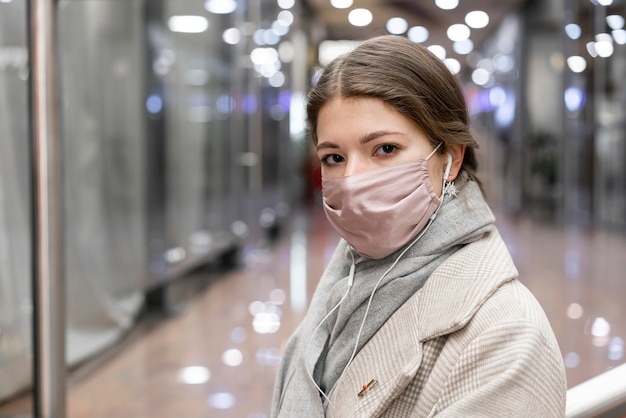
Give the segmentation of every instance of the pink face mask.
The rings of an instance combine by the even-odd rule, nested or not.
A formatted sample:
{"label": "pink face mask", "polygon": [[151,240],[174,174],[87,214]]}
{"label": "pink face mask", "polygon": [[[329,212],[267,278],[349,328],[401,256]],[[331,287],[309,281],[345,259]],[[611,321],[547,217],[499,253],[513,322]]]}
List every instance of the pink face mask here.
{"label": "pink face mask", "polygon": [[428,157],[417,161],[374,170],[339,178],[322,178],[324,210],[329,221],[336,230],[360,255],[374,259],[384,258],[404,246],[423,229],[440,204],[440,199],[435,193],[429,177],[427,161],[436,151],[438,147]]}

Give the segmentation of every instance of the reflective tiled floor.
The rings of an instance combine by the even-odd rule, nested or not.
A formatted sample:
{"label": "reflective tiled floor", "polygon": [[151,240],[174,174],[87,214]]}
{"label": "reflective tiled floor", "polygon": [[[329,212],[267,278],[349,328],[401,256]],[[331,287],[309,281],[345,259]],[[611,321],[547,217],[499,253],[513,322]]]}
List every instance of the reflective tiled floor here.
{"label": "reflective tiled floor", "polygon": [[[249,247],[242,250],[242,267],[224,272],[199,272],[181,282],[171,299],[176,301],[172,314],[163,317],[149,316],[122,343],[99,360],[72,372],[68,400],[68,417],[73,418],[158,418],[231,417],[260,418],[268,416],[275,370],[282,346],[303,315],[308,301],[337,240],[319,209],[311,209],[304,214],[294,217],[279,241],[271,247]],[[524,218],[513,218],[498,213],[499,228],[517,263],[521,279],[535,294],[544,307],[557,335],[567,367],[568,385],[573,386],[623,362],[626,333],[626,238],[624,234],[543,224]],[[0,407],[0,415],[23,413],[28,410],[28,399],[24,398]]]}

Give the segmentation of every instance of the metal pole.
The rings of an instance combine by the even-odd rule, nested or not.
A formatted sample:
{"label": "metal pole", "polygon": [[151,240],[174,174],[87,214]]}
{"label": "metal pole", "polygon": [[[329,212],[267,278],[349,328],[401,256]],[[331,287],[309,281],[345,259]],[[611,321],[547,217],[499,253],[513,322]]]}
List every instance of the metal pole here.
{"label": "metal pole", "polygon": [[57,68],[56,63],[56,0],[30,0],[29,18],[30,22],[31,88],[33,179],[34,194],[33,215],[33,286],[34,322],[33,326],[34,364],[33,384],[34,390],[34,415],[38,418],[65,418],[66,399],[65,324],[63,260],[61,177],[61,149],[58,112],[59,108]]}

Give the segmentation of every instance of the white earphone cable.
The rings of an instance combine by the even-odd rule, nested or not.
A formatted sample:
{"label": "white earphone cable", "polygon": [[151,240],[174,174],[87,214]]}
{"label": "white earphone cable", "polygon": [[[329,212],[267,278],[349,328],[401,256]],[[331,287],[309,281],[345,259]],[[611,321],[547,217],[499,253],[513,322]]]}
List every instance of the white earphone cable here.
{"label": "white earphone cable", "polygon": [[313,339],[315,335],[319,329],[335,310],[337,310],[341,304],[347,297],[352,286],[354,280],[355,268],[355,258],[350,247],[350,254],[352,258],[352,262],[350,268],[347,288],[344,294],[340,300],[328,313],[320,322],[312,333],[307,346],[307,350],[305,354],[305,365],[307,374],[312,382],[316,388],[325,399],[330,403],[330,400],[326,394],[319,386],[315,381],[312,374],[308,364],[308,358]]}

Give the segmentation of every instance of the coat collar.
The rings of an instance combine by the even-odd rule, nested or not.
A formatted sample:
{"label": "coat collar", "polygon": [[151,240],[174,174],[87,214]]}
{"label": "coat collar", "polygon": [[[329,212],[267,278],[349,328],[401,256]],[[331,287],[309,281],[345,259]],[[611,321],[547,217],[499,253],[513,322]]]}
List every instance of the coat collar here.
{"label": "coat collar", "polygon": [[420,331],[420,342],[453,332],[465,326],[482,304],[504,283],[517,277],[518,273],[507,249],[495,226],[485,237],[463,248],[453,255],[436,270],[417,294],[407,302],[418,305],[417,323]]}
{"label": "coat collar", "polygon": [[[502,284],[517,277],[517,271],[495,226],[485,237],[464,247],[448,258],[431,276],[423,287],[396,312],[360,351],[331,394],[331,403],[326,411],[330,417],[363,416],[377,416],[385,410],[394,399],[402,393],[414,378],[422,362],[422,342],[457,331],[465,326],[480,307]],[[377,383],[365,392],[368,396],[357,397],[362,385],[369,383],[374,378]]]}

